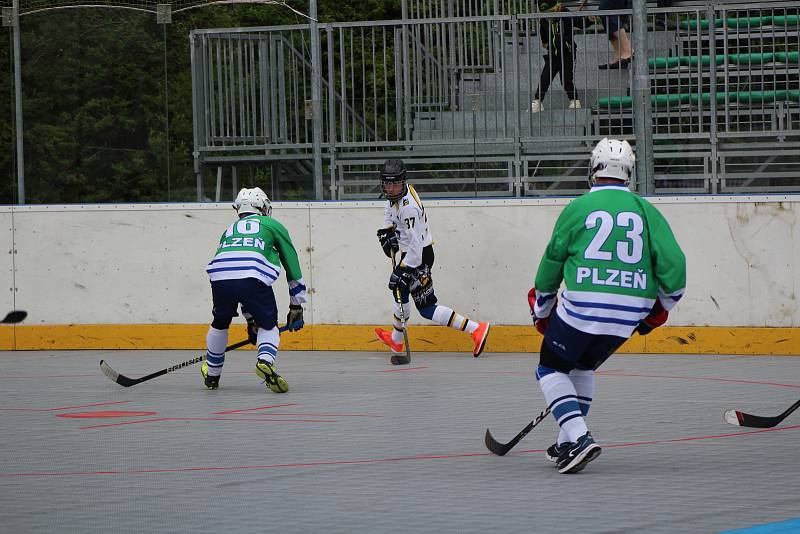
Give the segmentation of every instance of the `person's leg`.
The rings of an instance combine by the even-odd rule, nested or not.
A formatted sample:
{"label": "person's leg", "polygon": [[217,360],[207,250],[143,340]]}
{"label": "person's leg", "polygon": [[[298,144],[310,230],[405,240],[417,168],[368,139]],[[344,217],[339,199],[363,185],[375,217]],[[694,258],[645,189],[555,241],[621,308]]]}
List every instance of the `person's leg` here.
{"label": "person's leg", "polygon": [[620,27],[620,28],[617,34],[618,42],[618,51],[619,59],[623,60],[632,58],[633,52],[630,40],[624,27]]}
{"label": "person's leg", "polygon": [[277,308],[273,288],[255,279],[247,279],[242,281],[237,296],[243,306],[252,316],[258,326],[257,343],[258,352],[254,372],[264,383],[267,388],[276,393],[283,393],[289,390],[288,384],[284,378],[279,375],[275,367],[280,341],[280,335],[277,324]]}
{"label": "person's leg", "polygon": [[[552,315],[540,352],[540,362],[536,372],[536,377],[549,409],[559,425],[560,431],[557,443],[546,450],[546,457],[551,460],[557,455],[556,465],[561,473],[573,473],[581,470],[601,453],[601,449],[593,440],[584,419],[584,408],[588,414],[588,405],[581,406],[577,389],[570,376],[577,364],[592,344],[596,336],[579,331],[566,324],[556,313]],[[583,394],[585,389],[581,383]]]}
{"label": "person's leg", "polygon": [[401,292],[402,309],[398,302],[394,299],[392,305],[393,327],[391,331],[380,328],[375,328],[374,332],[380,341],[387,345],[393,353],[399,353],[404,351],[404,339],[403,324],[407,322],[410,317],[410,310],[409,295],[407,291]]}
{"label": "person's leg", "polygon": [[217,389],[225,359],[225,351],[228,341],[228,330],[233,317],[237,314],[237,304],[231,281],[216,281],[211,283],[213,307],[212,311],[213,319],[208,331],[206,340],[207,346],[206,360],[201,366],[201,371],[206,387],[210,389]]}
{"label": "person's leg", "polygon": [[540,77],[539,84],[534,101],[542,102],[547,92],[552,81],[557,74],[554,70],[554,64],[557,60],[557,58],[554,59],[553,55],[543,56],[543,61],[544,63]]}
{"label": "person's leg", "polygon": [[412,295],[415,305],[422,316],[438,325],[448,327],[468,333],[473,338],[474,344],[473,356],[477,358],[483,350],[490,327],[489,323],[480,323],[458,313],[449,307],[438,304],[438,300],[435,295],[429,266],[423,265],[418,274],[417,282],[412,289]]}
{"label": "person's leg", "polygon": [[570,99],[571,104],[578,100],[578,95],[575,87],[574,78],[574,57],[572,53],[567,53],[563,58],[563,66],[561,74],[562,83],[565,91]]}
{"label": "person's leg", "polygon": [[255,370],[256,375],[264,382],[265,386],[275,393],[284,393],[288,391],[289,387],[287,382],[277,371],[275,367],[275,362],[280,341],[280,336],[277,325],[269,329],[259,328],[258,335],[258,355]]}
{"label": "person's leg", "polygon": [[559,437],[557,443],[574,442],[588,431],[578,400],[578,394],[572,382],[569,378],[569,374],[574,368],[575,363],[563,358],[551,349],[551,345],[545,340],[542,345],[540,352],[540,362],[536,372],[536,377],[551,413],[560,427]]}
{"label": "person's leg", "polygon": [[[619,62],[623,52],[619,34],[620,29],[623,27],[620,15],[609,15],[603,17],[604,25],[613,50],[613,54],[607,65],[600,65],[605,68],[609,65],[614,65]],[[599,10],[617,10],[626,8],[625,0],[601,0]]]}

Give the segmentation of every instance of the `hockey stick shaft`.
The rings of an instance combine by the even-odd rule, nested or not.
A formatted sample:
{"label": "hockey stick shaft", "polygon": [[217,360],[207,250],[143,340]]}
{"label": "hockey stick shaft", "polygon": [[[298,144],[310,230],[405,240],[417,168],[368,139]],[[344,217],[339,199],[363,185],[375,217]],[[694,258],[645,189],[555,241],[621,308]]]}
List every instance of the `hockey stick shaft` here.
{"label": "hockey stick shaft", "polygon": [[548,408],[543,411],[532,421],[524,428],[509,442],[504,444],[497,441],[491,434],[488,428],[485,435],[485,445],[489,451],[497,455],[502,456],[506,454],[520,441],[535,427],[550,414],[550,409]]}
{"label": "hockey stick shaft", "polygon": [[[113,381],[125,387],[129,387],[158,377],[205,360],[206,354],[196,357],[155,372],[140,378],[131,378],[119,373],[112,368],[103,360],[100,361],[100,366],[103,373]],[[279,332],[283,332],[291,328],[298,329],[302,327],[304,323],[301,320],[296,322],[279,328]],[[226,347],[225,352],[234,350],[250,343],[249,339],[238,342]]]}
{"label": "hockey stick shaft", "polygon": [[792,413],[800,407],[800,400],[799,400],[778,416],[770,417],[761,416],[749,414],[736,410],[729,410],[724,413],[724,420],[728,423],[734,425],[756,428],[771,428],[778,425]]}
{"label": "hockey stick shaft", "polygon": [[[404,362],[401,357],[395,355],[391,359],[394,364],[410,364],[411,360],[411,356],[407,330],[407,321],[405,313],[405,309],[402,300],[402,296],[398,288],[394,292],[394,297],[399,306],[401,317],[401,323],[403,330],[404,343],[406,354],[406,359]],[[395,253],[393,252],[391,258],[392,262],[393,272],[396,268],[396,264]]]}

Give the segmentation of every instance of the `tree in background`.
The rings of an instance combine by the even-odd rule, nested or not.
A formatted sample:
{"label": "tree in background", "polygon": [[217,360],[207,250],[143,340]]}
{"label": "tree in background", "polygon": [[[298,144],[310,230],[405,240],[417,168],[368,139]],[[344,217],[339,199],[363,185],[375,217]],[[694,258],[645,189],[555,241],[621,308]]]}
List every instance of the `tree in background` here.
{"label": "tree in background", "polygon": [[[195,201],[195,178],[192,162],[193,149],[189,33],[193,29],[262,26],[305,23],[299,16],[280,6],[229,5],[200,8],[173,15],[173,24],[158,25],[154,14],[128,10],[88,8],[47,11],[22,17],[21,30],[26,197],[28,203],[57,203]],[[14,99],[10,39],[0,39],[0,95],[7,95],[7,105],[0,107],[0,146],[7,147],[0,151],[0,203],[13,203],[16,195],[16,174],[14,170]],[[318,6],[320,22],[400,18],[399,2],[321,0]],[[307,5],[292,4],[296,8],[307,13]]]}

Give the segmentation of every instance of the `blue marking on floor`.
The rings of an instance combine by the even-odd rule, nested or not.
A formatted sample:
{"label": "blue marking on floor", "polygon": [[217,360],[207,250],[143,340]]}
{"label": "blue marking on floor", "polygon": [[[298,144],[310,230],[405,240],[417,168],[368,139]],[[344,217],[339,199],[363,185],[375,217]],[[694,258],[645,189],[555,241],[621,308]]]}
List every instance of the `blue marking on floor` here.
{"label": "blue marking on floor", "polygon": [[800,532],[800,518],[790,520],[772,523],[740,529],[720,532],[720,534],[795,534]]}

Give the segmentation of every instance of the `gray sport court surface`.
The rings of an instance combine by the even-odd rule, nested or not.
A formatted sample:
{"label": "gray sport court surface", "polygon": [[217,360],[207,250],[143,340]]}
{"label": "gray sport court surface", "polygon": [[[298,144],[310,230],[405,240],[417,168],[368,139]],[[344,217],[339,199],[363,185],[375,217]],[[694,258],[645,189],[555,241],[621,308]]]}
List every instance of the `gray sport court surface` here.
{"label": "gray sport court surface", "polygon": [[[229,352],[219,391],[207,391],[201,384],[199,364],[126,389],[108,380],[97,367],[101,357],[126,376],[139,377],[195,356],[191,351],[0,352],[3,372],[0,430],[2,445],[0,528],[4,532],[381,532],[716,532],[800,518],[800,468],[797,463],[800,432],[798,412],[770,432],[725,425],[721,414],[730,407],[761,415],[776,415],[797,400],[800,389],[800,358],[788,357],[614,355],[598,373],[598,389],[588,422],[604,453],[580,475],[559,475],[541,453],[555,438],[557,425],[549,417],[504,458],[489,454],[482,443],[487,426],[500,441],[508,441],[544,407],[533,376],[536,357],[530,354],[485,354],[477,360],[464,353],[417,353],[409,369],[390,366],[386,352],[281,352],[278,366],[292,388],[285,396],[266,391],[252,372],[254,351]],[[154,415],[99,418],[62,417],[101,411],[145,411]]]}

